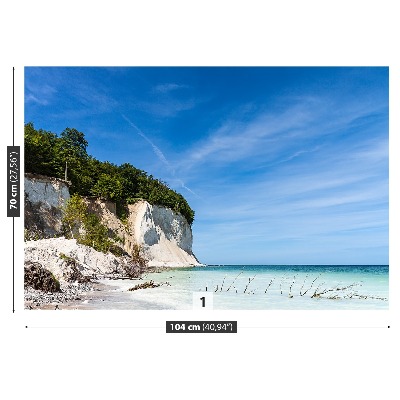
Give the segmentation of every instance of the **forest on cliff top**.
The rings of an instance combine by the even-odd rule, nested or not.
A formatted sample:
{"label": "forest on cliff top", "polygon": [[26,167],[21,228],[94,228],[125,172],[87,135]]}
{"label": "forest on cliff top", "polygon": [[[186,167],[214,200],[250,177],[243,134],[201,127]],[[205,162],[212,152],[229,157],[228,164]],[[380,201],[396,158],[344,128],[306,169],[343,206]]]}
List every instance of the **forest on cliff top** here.
{"label": "forest on cliff top", "polygon": [[76,193],[82,196],[93,196],[112,201],[116,203],[118,216],[124,218],[126,206],[135,202],[139,199],[145,200],[152,204],[168,207],[174,211],[180,213],[185,217],[189,224],[193,223],[195,214],[184,197],[172,189],[165,183],[128,163],[124,163],[119,166],[106,161],[102,162],[87,154],[88,143],[83,133],[74,128],[66,128],[60,135],[41,129],[35,129],[34,124],[30,122],[25,124],[24,129],[25,163],[25,172],[65,179],[65,172],[67,167],[67,180],[71,182],[70,193]]}

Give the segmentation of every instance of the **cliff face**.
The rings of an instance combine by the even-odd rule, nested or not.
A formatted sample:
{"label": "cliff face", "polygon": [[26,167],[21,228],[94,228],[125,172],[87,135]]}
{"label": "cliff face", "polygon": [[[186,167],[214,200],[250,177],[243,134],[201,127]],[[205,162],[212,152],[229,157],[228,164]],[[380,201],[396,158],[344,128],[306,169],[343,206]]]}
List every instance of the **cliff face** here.
{"label": "cliff face", "polygon": [[[85,201],[89,211],[99,216],[101,221],[105,225],[115,234],[123,240],[123,247],[126,252],[131,253],[134,245],[139,244],[143,249],[145,255],[149,262],[149,266],[168,266],[175,267],[191,266],[200,264],[192,252],[192,232],[190,226],[182,215],[164,207],[151,205],[144,200],[128,206],[128,217],[126,223],[122,223],[116,216],[115,204],[97,199],[86,198]],[[43,232],[48,236],[61,233],[62,208],[70,197],[68,187],[65,182],[49,178],[26,175],[25,180],[25,227],[30,228],[34,227]]]}
{"label": "cliff face", "polygon": [[142,201],[130,206],[128,224],[133,233],[135,242],[143,246],[146,255],[150,262],[153,266],[178,264],[182,266],[200,264],[192,252],[192,242],[193,240],[191,228],[183,216],[169,209],[150,204],[144,201]]}
{"label": "cliff face", "polygon": [[123,239],[123,247],[126,252],[131,253],[134,245],[138,244],[143,248],[145,256],[149,261],[149,266],[175,266],[179,267],[186,266],[200,265],[192,251],[192,246],[193,238],[191,228],[183,216],[167,208],[151,205],[145,201],[140,201],[132,205],[128,205],[128,216],[127,221],[124,225],[115,214],[115,208],[113,203],[105,202],[98,200],[86,199],[89,211],[94,213],[99,216],[102,222],[117,235]]}
{"label": "cliff face", "polygon": [[25,228],[34,233],[40,237],[47,237],[61,234],[61,228],[62,210],[70,196],[68,185],[66,182],[55,178],[51,178],[39,175],[25,174],[24,187],[25,217]]}

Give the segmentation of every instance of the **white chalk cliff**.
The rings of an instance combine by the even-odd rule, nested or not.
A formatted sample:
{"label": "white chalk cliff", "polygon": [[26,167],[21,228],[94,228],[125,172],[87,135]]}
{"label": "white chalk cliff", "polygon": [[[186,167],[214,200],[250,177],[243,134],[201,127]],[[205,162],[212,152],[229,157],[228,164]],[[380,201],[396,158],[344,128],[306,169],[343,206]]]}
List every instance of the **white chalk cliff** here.
{"label": "white chalk cliff", "polygon": [[[193,239],[191,227],[183,216],[165,207],[150,204],[143,200],[128,206],[128,216],[126,224],[116,217],[115,204],[97,199],[85,198],[88,207],[88,211],[94,213],[100,217],[102,223],[122,239],[124,251],[131,253],[133,246],[137,244],[141,246],[148,261],[148,266],[158,266],[179,267],[201,265],[192,252],[192,245]],[[49,236],[61,233],[62,208],[70,197],[67,183],[62,181],[44,177],[39,178],[26,173],[25,180],[25,208],[28,213],[25,217],[25,227],[28,229],[32,227],[44,231]]]}
{"label": "white chalk cliff", "polygon": [[111,253],[105,254],[101,253],[90,247],[83,245],[77,243],[75,239],[66,239],[62,237],[38,240],[34,240],[25,242],[25,262],[38,262],[46,269],[53,273],[58,280],[63,281],[65,272],[67,271],[65,257],[71,258],[77,262],[77,266],[80,272],[86,276],[91,276],[94,274],[109,274],[115,271],[121,271],[124,260],[115,256]]}
{"label": "white chalk cliff", "polygon": [[133,233],[135,241],[144,248],[145,253],[152,266],[179,266],[198,265],[199,263],[192,252],[192,231],[190,226],[182,215],[174,212],[168,208],[152,205],[144,201],[141,201],[129,207],[129,226]]}
{"label": "white chalk cliff", "polygon": [[62,221],[62,210],[70,196],[68,183],[56,178],[52,178],[40,175],[29,174],[25,174],[24,186],[25,208],[25,227],[30,230],[41,234],[38,236],[52,236],[61,234]]}

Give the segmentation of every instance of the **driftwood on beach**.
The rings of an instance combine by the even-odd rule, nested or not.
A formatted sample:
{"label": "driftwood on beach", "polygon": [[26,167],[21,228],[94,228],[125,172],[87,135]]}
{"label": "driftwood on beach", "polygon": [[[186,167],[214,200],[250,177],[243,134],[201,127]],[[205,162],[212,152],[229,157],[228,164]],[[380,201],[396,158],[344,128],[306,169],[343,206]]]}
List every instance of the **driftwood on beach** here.
{"label": "driftwood on beach", "polygon": [[133,287],[127,290],[132,291],[133,291],[141,289],[155,288],[158,287],[165,285],[169,286],[171,285],[167,282],[163,283],[156,283],[152,280],[146,282],[139,284],[138,284]]}
{"label": "driftwood on beach", "polygon": [[[315,299],[327,299],[331,300],[350,299],[368,299],[388,301],[388,298],[359,293],[355,288],[362,287],[362,284],[355,282],[347,284],[338,284],[333,287],[327,287],[325,282],[315,283],[318,281],[322,274],[321,274],[309,281],[308,286],[306,283],[309,277],[308,273],[304,279],[300,288],[297,293],[302,297],[309,293],[310,298]],[[286,278],[284,275],[275,286],[278,285],[275,289],[281,295],[287,295],[288,298],[295,298],[295,293],[294,288],[297,279],[297,275],[294,275],[289,285],[287,290],[285,290],[285,284]],[[231,288],[234,288],[236,293],[251,294],[255,294],[257,289],[249,290],[249,286],[255,279],[256,275],[248,279],[243,291],[238,291],[236,286],[239,277],[243,272],[242,270],[233,280],[232,282],[225,291],[229,292]],[[274,291],[272,289],[273,283],[278,280],[273,276],[263,293]],[[221,292],[226,279],[226,275],[220,287],[217,283],[213,292]]]}

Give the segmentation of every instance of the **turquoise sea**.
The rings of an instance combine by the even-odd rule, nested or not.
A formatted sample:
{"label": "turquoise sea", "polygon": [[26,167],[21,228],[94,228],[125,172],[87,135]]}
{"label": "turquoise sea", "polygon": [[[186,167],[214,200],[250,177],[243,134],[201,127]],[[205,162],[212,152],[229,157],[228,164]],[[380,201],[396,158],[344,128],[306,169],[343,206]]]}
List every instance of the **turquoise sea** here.
{"label": "turquoise sea", "polygon": [[[340,310],[368,310],[389,309],[389,265],[218,265],[211,265],[202,267],[169,269],[156,273],[148,273],[140,280],[126,281],[128,280],[112,281],[113,289],[101,305],[92,300],[87,303],[85,308],[120,309],[188,309],[202,307],[201,295],[206,293],[207,307],[212,303],[213,309],[224,310],[319,310],[323,309]],[[127,291],[131,286],[151,280],[162,285],[154,288]]]}

